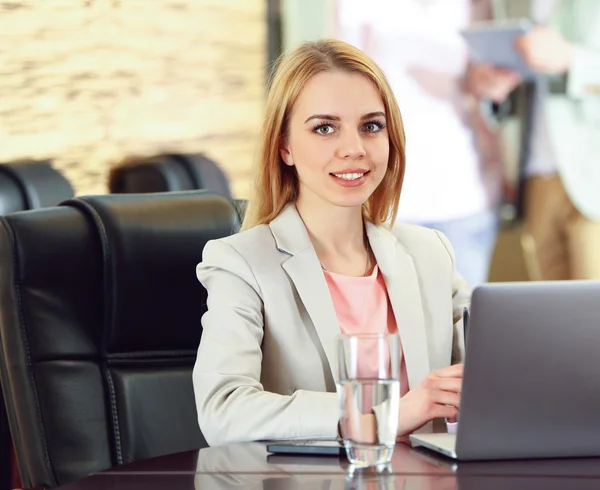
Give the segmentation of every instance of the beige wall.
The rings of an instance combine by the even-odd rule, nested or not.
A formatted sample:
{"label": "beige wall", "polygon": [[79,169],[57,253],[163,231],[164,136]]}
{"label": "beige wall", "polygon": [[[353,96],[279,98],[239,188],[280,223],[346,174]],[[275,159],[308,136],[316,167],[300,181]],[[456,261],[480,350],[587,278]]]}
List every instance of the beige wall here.
{"label": "beige wall", "polygon": [[235,195],[246,197],[264,100],[266,59],[266,2],[262,0],[14,0],[0,4],[0,162],[23,157],[50,157],[74,184],[79,194],[106,192],[106,174],[110,165],[127,155],[167,151],[190,152],[202,151],[223,165],[231,178]]}

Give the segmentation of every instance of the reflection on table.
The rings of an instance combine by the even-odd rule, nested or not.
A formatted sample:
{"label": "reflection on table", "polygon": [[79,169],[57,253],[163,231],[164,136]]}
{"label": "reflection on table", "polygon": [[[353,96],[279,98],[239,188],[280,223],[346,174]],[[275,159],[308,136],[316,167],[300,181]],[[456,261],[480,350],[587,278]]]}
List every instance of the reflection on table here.
{"label": "reflection on table", "polygon": [[391,464],[381,471],[354,469],[343,458],[320,456],[289,456],[268,454],[264,443],[248,443],[215,447],[138,462],[118,467],[61,488],[68,490],[91,490],[108,488],[112,490],[159,489],[212,490],[255,489],[276,490],[299,489],[332,489],[473,490],[504,490],[508,489],[549,490],[568,488],[578,490],[600,488],[600,458],[459,463],[422,449],[402,444],[397,445]]}

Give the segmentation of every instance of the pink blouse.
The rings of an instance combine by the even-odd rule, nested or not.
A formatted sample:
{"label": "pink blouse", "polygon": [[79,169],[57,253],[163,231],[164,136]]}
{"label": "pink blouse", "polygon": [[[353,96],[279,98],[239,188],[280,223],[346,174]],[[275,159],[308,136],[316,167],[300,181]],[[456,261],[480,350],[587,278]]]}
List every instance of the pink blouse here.
{"label": "pink blouse", "polygon": [[[396,333],[398,329],[383,277],[377,266],[375,266],[370,276],[360,277],[345,276],[324,270],[325,276],[334,305],[340,327],[342,333],[347,335],[360,334]],[[362,376],[369,378],[378,378],[378,357],[364,353],[364,357],[367,361],[363,366]],[[408,381],[405,362],[401,346],[400,386],[402,398],[409,390]],[[457,428],[457,422],[446,422],[448,433],[455,433]]]}
{"label": "pink blouse", "polygon": [[[346,276],[324,270],[324,272],[342,333],[347,335],[364,334],[397,333],[398,329],[383,277],[377,266],[375,266],[371,275],[363,277]],[[364,353],[365,362],[362,366],[361,376],[368,378],[377,378],[379,364],[377,356]],[[404,359],[401,355],[400,377],[401,397],[408,393],[408,381]]]}

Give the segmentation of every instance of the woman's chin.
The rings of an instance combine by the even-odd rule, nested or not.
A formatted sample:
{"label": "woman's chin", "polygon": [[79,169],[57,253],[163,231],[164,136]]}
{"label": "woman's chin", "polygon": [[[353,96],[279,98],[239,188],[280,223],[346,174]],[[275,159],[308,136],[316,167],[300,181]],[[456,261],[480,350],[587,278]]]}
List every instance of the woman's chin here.
{"label": "woman's chin", "polygon": [[361,192],[347,193],[336,193],[337,195],[328,200],[339,207],[346,207],[350,208],[355,207],[360,207],[364,205],[368,200],[372,193],[365,189]]}

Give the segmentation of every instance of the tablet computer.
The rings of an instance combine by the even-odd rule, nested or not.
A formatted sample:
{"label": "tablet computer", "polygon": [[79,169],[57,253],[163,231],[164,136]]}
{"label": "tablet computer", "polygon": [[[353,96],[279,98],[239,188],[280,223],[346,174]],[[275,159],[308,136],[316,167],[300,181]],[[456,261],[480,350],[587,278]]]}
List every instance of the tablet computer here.
{"label": "tablet computer", "polygon": [[518,37],[527,33],[532,28],[532,23],[525,18],[517,21],[500,23],[496,22],[484,22],[478,23],[467,29],[461,30],[461,34],[467,42],[473,60],[482,63],[489,63],[495,66],[517,71],[525,79],[530,79],[536,75],[527,65],[525,61],[515,47],[515,42]]}
{"label": "tablet computer", "polygon": [[295,440],[293,441],[280,441],[267,443],[267,452],[274,454],[315,455],[334,456],[341,457],[346,455],[345,449],[341,440]]}

